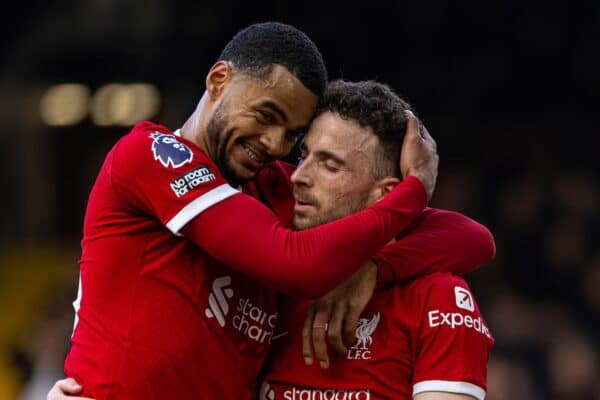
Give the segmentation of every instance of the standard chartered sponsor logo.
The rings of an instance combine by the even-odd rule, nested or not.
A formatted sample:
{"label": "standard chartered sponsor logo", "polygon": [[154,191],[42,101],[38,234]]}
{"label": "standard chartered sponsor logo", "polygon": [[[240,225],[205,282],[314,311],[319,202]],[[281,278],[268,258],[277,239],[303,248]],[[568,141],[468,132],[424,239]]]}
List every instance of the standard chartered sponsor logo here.
{"label": "standard chartered sponsor logo", "polygon": [[474,318],[474,317],[457,312],[450,312],[446,313],[436,309],[428,312],[428,320],[429,326],[433,328],[446,325],[454,329],[458,327],[464,326],[486,336],[491,339],[492,338],[489,330],[480,316]]}
{"label": "standard chartered sponsor logo", "polygon": [[212,286],[212,292],[209,296],[209,308],[205,309],[205,315],[209,318],[216,318],[220,326],[224,327],[226,323],[225,318],[229,311],[229,305],[226,298],[232,298],[234,294],[233,288],[225,288],[231,284],[231,276],[224,276],[214,280]]}
{"label": "standard chartered sponsor logo", "polygon": [[[278,317],[277,313],[270,314],[253,303],[250,298],[240,298],[238,302],[234,314],[229,323],[233,325],[233,328],[251,339],[261,343],[270,343],[272,339]],[[208,301],[209,307],[205,309],[205,315],[209,318],[215,318],[221,327],[225,327],[228,322],[228,316],[230,312],[230,306],[227,300],[233,298],[234,294],[234,290],[229,287],[232,281],[230,276],[224,276],[214,280],[212,286],[212,291],[209,295]]]}
{"label": "standard chartered sponsor logo", "polygon": [[234,328],[252,339],[260,343],[270,343],[272,339],[277,320],[277,313],[270,314],[262,310],[259,306],[253,305],[249,298],[241,298],[236,309],[237,313],[232,320]]}
{"label": "standard chartered sponsor logo", "polygon": [[321,389],[302,389],[293,387],[294,388],[284,391],[283,396],[285,400],[371,400],[370,392],[368,389],[358,390],[349,390],[327,389],[319,390]]}

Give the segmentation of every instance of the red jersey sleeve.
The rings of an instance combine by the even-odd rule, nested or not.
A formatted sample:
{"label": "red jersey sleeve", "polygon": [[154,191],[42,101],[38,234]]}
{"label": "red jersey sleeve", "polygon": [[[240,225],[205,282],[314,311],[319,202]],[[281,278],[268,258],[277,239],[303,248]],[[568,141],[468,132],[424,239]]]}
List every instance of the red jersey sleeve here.
{"label": "red jersey sleeve", "polygon": [[[408,178],[381,201],[366,210],[334,222],[300,232],[293,231],[285,227],[269,209],[252,197],[242,194],[227,183],[209,158],[191,142],[176,136],[164,127],[147,122],[139,124],[114,147],[110,171],[111,185],[124,202],[135,210],[156,218],[175,234],[181,233],[209,254],[229,266],[285,293],[305,297],[321,297],[367,262],[370,257],[393,237],[416,220],[428,201],[423,186],[416,178]],[[330,260],[337,260],[336,265],[331,265]]]}
{"label": "red jersey sleeve", "polygon": [[180,229],[197,215],[217,203],[239,192],[226,182],[210,158],[194,145],[186,140],[173,134],[165,127],[147,122],[142,122],[134,127],[132,131],[118,142],[114,149],[110,171],[111,183],[119,196],[134,209],[154,216],[174,234],[178,234]]}
{"label": "red jersey sleeve", "polygon": [[434,272],[451,272],[457,274],[469,272],[492,260],[495,255],[495,245],[493,236],[486,227],[460,213],[444,210],[428,208],[423,213],[413,229],[404,234],[393,243],[386,246],[373,258],[379,269],[379,285],[385,285]]}
{"label": "red jersey sleeve", "polygon": [[206,210],[185,226],[183,233],[210,254],[229,266],[287,294],[303,297],[314,298],[323,296],[361,267],[398,232],[410,225],[421,213],[426,203],[426,195],[422,184],[415,178],[409,178],[396,187],[382,200],[370,207],[353,215],[316,227],[296,232],[285,227],[270,210],[253,198],[245,195],[234,196]]}
{"label": "red jersey sleeve", "polygon": [[481,400],[485,398],[487,364],[494,340],[466,283],[463,279],[450,274],[438,273],[420,280],[405,295],[411,296],[419,302],[414,308],[418,316],[415,320],[412,345],[414,361],[413,388],[413,396],[421,392],[438,391],[469,395]]}

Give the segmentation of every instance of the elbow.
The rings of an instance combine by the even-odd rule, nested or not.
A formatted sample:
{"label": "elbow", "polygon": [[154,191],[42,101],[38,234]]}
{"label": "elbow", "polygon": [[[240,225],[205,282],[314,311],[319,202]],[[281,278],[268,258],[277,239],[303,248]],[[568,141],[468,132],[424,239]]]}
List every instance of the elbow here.
{"label": "elbow", "polygon": [[489,258],[487,262],[491,261],[495,258],[496,254],[496,249],[495,240],[491,232],[486,228],[485,228],[489,236],[488,245],[488,256]]}
{"label": "elbow", "polygon": [[474,253],[478,255],[477,265],[485,264],[491,261],[495,258],[496,252],[496,248],[495,241],[494,237],[489,229],[483,225],[479,225],[479,228],[477,234],[472,243],[476,244],[476,248],[474,249]]}

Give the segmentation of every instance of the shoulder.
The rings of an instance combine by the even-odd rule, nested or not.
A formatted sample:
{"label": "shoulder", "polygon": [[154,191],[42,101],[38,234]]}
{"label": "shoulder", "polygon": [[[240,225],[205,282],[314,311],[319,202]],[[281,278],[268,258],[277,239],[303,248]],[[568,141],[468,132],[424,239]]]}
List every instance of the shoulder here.
{"label": "shoulder", "polygon": [[402,293],[403,301],[411,303],[411,308],[422,316],[426,314],[428,309],[437,308],[449,310],[461,310],[474,313],[479,315],[479,309],[474,297],[466,281],[462,278],[454,274],[443,272],[435,273],[416,278],[407,283],[403,288],[398,288]]}
{"label": "shoulder", "polygon": [[291,176],[295,170],[295,166],[281,161],[276,161],[264,167],[259,171],[254,180],[259,187],[263,190],[268,190],[276,195],[278,194],[286,195],[290,192],[292,185],[291,180]]}
{"label": "shoulder", "polygon": [[296,168],[294,165],[278,160],[266,166],[261,169],[257,176],[263,179],[276,179],[289,181],[292,175]]}
{"label": "shoulder", "polygon": [[122,137],[115,147],[115,157],[116,161],[134,165],[138,163],[146,164],[151,163],[152,165],[161,166],[168,169],[177,169],[193,163],[191,161],[207,163],[212,166],[212,162],[206,154],[202,151],[193,143],[185,139],[174,134],[170,128],[148,121],[142,121],[135,125],[129,133]]}
{"label": "shoulder", "polygon": [[435,292],[447,292],[457,286],[468,289],[468,285],[464,279],[454,274],[446,272],[437,272],[434,273],[418,277],[408,282],[406,286],[407,291],[411,291],[413,295],[426,296],[430,295]]}

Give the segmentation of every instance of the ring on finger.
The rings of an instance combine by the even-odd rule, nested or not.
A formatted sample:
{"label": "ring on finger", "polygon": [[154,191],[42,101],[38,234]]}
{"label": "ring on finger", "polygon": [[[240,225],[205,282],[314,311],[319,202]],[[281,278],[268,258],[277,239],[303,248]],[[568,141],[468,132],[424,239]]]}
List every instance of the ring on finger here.
{"label": "ring on finger", "polygon": [[328,322],[324,323],[324,325],[313,325],[312,329],[324,329],[326,332],[328,328],[328,323],[326,323]]}

